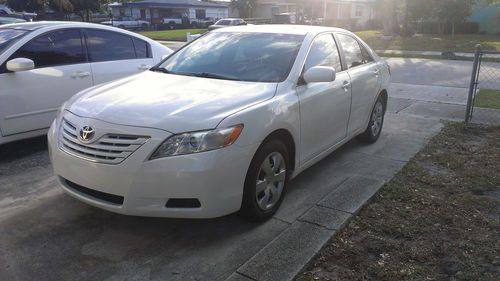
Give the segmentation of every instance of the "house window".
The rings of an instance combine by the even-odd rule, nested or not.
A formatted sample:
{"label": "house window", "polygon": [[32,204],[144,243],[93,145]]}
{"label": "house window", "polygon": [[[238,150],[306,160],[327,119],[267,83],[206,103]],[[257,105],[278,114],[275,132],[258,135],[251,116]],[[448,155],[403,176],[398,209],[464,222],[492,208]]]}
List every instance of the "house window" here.
{"label": "house window", "polygon": [[141,19],[145,19],[146,17],[146,10],[145,9],[141,9],[140,12],[140,17]]}
{"label": "house window", "polygon": [[361,5],[356,5],[355,10],[355,17],[362,17],[363,15],[363,8],[365,8]]}
{"label": "house window", "polygon": [[125,10],[122,8],[120,8],[119,11],[120,16],[124,16],[125,14]]}
{"label": "house window", "polygon": [[206,10],[204,9],[197,9],[195,10],[196,18],[199,19],[205,19],[206,17]]}

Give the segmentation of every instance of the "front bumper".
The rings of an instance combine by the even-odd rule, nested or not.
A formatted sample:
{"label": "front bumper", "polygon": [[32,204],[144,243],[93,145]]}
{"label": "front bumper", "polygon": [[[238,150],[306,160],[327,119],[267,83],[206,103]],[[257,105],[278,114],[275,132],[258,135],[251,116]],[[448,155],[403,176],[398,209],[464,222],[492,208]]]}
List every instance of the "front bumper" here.
{"label": "front bumper", "polygon": [[[58,140],[60,120],[54,121],[48,134],[50,156],[53,164],[54,171],[65,191],[72,196],[88,204],[117,213],[129,215],[183,218],[210,218],[222,216],[240,210],[246,173],[258,144],[240,148],[236,143],[226,148],[201,153],[148,160],[151,154],[170,134],[163,130],[116,125],[93,119],[80,118],[70,113],[65,113],[75,122],[91,122],[94,127],[107,132],[123,132],[136,135],[150,136],[150,139],[119,164],[105,164],[92,162],[75,156],[60,149]],[[171,199],[197,199],[201,206],[197,207],[167,207],[166,203]],[[122,204],[101,194],[102,193],[123,198]],[[76,186],[98,192],[84,192]]]}

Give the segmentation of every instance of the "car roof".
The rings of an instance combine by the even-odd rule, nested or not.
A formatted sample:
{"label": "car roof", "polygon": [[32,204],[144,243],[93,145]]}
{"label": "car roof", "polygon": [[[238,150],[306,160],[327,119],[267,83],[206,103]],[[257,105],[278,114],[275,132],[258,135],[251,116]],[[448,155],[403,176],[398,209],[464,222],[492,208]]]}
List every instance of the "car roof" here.
{"label": "car roof", "polygon": [[310,33],[315,34],[323,32],[337,32],[341,31],[349,33],[352,33],[348,31],[340,28],[318,26],[302,25],[273,24],[269,24],[265,25],[251,25],[241,26],[227,27],[222,29],[218,29],[210,32],[245,32],[268,33],[291,34],[301,35],[305,35]]}
{"label": "car roof", "polygon": [[90,27],[94,26],[94,27],[98,26],[102,27],[102,25],[90,23],[80,22],[55,21],[41,21],[39,22],[31,22],[17,23],[5,25],[1,26],[0,28],[6,28],[17,29],[33,31],[41,28],[57,26],[62,26],[69,25],[73,26],[77,25],[83,27]]}

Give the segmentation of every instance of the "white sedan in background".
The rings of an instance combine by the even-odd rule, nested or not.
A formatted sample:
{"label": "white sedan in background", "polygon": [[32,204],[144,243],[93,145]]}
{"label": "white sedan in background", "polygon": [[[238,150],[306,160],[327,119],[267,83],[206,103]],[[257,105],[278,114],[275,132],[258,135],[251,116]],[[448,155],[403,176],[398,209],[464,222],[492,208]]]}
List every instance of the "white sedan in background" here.
{"label": "white sedan in background", "polygon": [[82,90],[92,86],[145,71],[173,52],[170,49],[143,36],[123,30],[96,24],[60,22],[34,22],[4,25],[0,27],[0,144],[21,139],[45,134],[61,105],[72,96]]}
{"label": "white sedan in background", "polygon": [[390,72],[388,64],[382,60],[357,36],[345,30],[325,27],[273,25],[219,28],[188,44],[149,71],[84,91],[76,95],[62,107],[48,134],[50,153],[55,173],[67,193],[84,202],[114,212],[131,215],[194,218],[212,218],[238,211],[249,219],[258,220],[270,218],[281,205],[289,180],[354,137],[369,143],[376,142],[381,132],[387,103]]}
{"label": "white sedan in background", "polygon": [[131,17],[116,17],[116,18],[106,21],[100,23],[102,24],[112,26],[124,29],[142,29],[144,30],[148,28],[150,23],[147,21],[135,19]]}

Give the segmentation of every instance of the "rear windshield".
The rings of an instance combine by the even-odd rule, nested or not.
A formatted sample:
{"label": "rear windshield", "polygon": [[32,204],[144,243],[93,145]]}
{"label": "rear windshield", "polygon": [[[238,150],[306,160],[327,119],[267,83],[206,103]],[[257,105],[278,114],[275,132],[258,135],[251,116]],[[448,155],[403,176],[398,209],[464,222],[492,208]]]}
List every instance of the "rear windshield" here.
{"label": "rear windshield", "polygon": [[30,31],[17,29],[7,28],[0,28],[0,54],[9,46],[16,41],[28,33]]}

